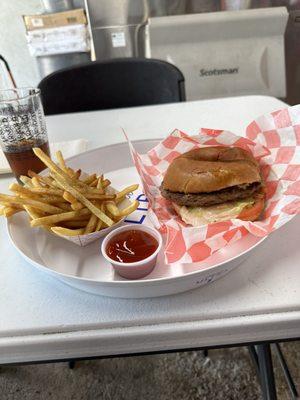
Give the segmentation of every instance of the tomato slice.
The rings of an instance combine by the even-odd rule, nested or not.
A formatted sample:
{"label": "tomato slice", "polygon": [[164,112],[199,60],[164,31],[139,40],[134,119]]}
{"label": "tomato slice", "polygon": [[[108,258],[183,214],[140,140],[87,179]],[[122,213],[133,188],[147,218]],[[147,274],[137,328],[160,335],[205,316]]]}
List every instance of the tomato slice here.
{"label": "tomato slice", "polygon": [[259,217],[263,210],[264,209],[265,201],[263,197],[259,197],[261,198],[257,198],[255,202],[252,206],[248,207],[245,207],[238,216],[237,218],[242,220],[249,221],[254,221]]}

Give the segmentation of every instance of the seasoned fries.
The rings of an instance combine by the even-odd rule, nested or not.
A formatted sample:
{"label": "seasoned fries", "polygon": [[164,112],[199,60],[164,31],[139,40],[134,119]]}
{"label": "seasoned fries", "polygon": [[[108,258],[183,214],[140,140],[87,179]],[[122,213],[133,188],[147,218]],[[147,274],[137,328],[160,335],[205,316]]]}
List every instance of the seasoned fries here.
{"label": "seasoned fries", "polygon": [[65,161],[62,154],[60,150],[58,151],[57,151],[55,155],[56,155],[56,158],[61,169],[67,173],[68,171],[67,167],[65,163]]}
{"label": "seasoned fries", "polygon": [[42,187],[39,181],[36,177],[33,177],[31,181],[34,187],[38,188]]}
{"label": "seasoned fries", "polygon": [[119,217],[120,215],[120,211],[116,205],[113,201],[108,201],[105,203],[107,211],[111,212],[109,213],[111,214],[115,217]]}
{"label": "seasoned fries", "polygon": [[88,234],[94,232],[97,224],[97,216],[93,214],[92,214],[85,228],[84,234]]}
{"label": "seasoned fries", "polygon": [[139,203],[136,199],[133,203],[121,211],[119,215],[123,217],[128,215],[132,213],[132,212],[136,210],[139,205]]}
{"label": "seasoned fries", "polygon": [[51,227],[51,231],[59,235],[70,236],[75,236],[84,234],[84,230],[83,228],[79,229],[71,229],[60,227]]}
{"label": "seasoned fries", "polygon": [[15,206],[20,207],[18,206],[28,205],[40,210],[44,211],[50,214],[63,212],[63,210],[55,206],[35,200],[14,196],[0,194],[0,204],[7,205],[15,207]]}
{"label": "seasoned fries", "polygon": [[58,175],[54,175],[56,182],[57,182],[67,191],[74,197],[83,204],[94,214],[100,219],[108,226],[114,225],[114,221],[108,217],[92,203],[83,195],[73,187],[65,180]]}
{"label": "seasoned fries", "polygon": [[131,185],[118,192],[110,188],[111,182],[101,174],[82,175],[81,169],[74,170],[67,165],[60,151],[56,152],[57,164],[52,160],[39,148],[32,149],[36,155],[49,169],[48,175],[40,175],[28,170],[28,176],[21,176],[20,179],[24,186],[17,183],[12,183],[9,188],[14,195],[0,194],[0,214],[7,218],[23,210],[28,214],[31,227],[41,227],[58,235],[69,236],[86,235],[110,227],[135,210],[139,204],[136,200],[125,208],[120,205],[127,195],[138,188],[137,184]]}
{"label": "seasoned fries", "polygon": [[45,215],[45,214],[41,212],[36,210],[32,207],[28,206],[24,206],[25,211],[26,211],[31,218],[34,219],[40,218]]}
{"label": "seasoned fries", "polygon": [[19,179],[24,185],[32,187],[33,185],[30,178],[26,176],[20,176]]}
{"label": "seasoned fries", "polygon": [[8,218],[9,217],[23,210],[21,208],[5,207],[3,211],[3,215]]}
{"label": "seasoned fries", "polygon": [[124,197],[131,192],[135,191],[138,187],[138,185],[136,184],[129,186],[118,193],[117,192],[116,199],[118,200],[120,198]]}
{"label": "seasoned fries", "polygon": [[40,218],[34,219],[30,223],[32,227],[41,226],[41,225],[52,226],[59,222],[64,221],[68,221],[82,215],[88,215],[90,214],[88,210],[86,209],[82,209],[84,210],[76,211],[72,211],[64,213],[53,215],[48,216]]}
{"label": "seasoned fries", "polygon": [[89,176],[83,180],[84,183],[88,185],[92,183],[92,182],[96,180],[97,177],[96,174],[93,174]]}

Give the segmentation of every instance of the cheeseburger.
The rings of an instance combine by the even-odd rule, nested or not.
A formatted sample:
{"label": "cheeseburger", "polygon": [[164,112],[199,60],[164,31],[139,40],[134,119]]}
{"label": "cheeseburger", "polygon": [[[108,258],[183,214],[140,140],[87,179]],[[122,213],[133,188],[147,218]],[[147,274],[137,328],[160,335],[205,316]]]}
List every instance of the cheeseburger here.
{"label": "cheeseburger", "polygon": [[162,196],[171,201],[176,211],[186,223],[195,226],[237,218],[244,220],[253,221],[258,219],[264,207],[264,197],[262,180],[258,163],[250,152],[237,147],[204,147],[187,152],[174,159],[167,170],[160,189]]}

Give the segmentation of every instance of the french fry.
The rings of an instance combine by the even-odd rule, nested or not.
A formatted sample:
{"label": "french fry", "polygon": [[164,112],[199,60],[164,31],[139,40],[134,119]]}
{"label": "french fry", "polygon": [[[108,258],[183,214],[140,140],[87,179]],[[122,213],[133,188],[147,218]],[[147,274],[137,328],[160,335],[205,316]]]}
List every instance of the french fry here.
{"label": "french fry", "polygon": [[38,175],[38,174],[33,171],[29,170],[28,172],[28,176],[32,177],[31,178],[35,177],[41,182],[45,184],[46,186],[53,187],[53,179],[49,177],[43,176]]}
{"label": "french fry", "polygon": [[79,178],[81,174],[81,169],[78,169],[78,170],[74,172],[73,177],[75,179],[79,179]]}
{"label": "french fry", "polygon": [[55,156],[56,154],[56,158],[60,167],[64,172],[68,173],[67,165],[66,167],[65,161],[60,150],[58,150],[57,152],[56,150]]}
{"label": "french fry", "polygon": [[114,225],[114,221],[112,220],[108,217],[100,210],[91,203],[87,198],[74,188],[66,181],[59,175],[54,174],[55,178],[55,179],[59,184],[65,188],[65,190],[72,194],[75,198],[83,204],[94,214],[100,219],[108,226]]}
{"label": "french fry", "polygon": [[91,184],[93,181],[97,179],[97,177],[95,173],[93,174],[92,174],[87,177],[82,181],[87,185]]}
{"label": "french fry", "polygon": [[69,176],[72,177],[74,176],[74,170],[72,168],[68,167],[67,166],[67,171],[66,171]]}
{"label": "french fry", "polygon": [[114,202],[115,200],[116,205],[120,204],[121,202],[125,200],[126,196],[127,195],[120,197],[115,199]]}
{"label": "french fry", "polygon": [[131,185],[116,194],[111,190],[107,189],[111,183],[109,179],[105,179],[102,175],[91,174],[80,181],[81,169],[75,170],[67,166],[61,152],[56,153],[58,165],[53,162],[40,148],[33,148],[34,153],[49,169],[48,175],[40,175],[32,171],[28,171],[28,176],[21,176],[21,181],[25,186],[14,183],[9,186],[14,195],[0,194],[0,215],[8,217],[23,210],[29,215],[31,227],[36,227],[40,226],[47,230],[59,235],[72,236],[87,234],[98,231],[114,224],[137,208],[138,202],[134,202],[123,210],[118,209],[118,204],[122,202],[128,193],[136,189],[139,185]]}
{"label": "french fry", "polygon": [[[48,195],[44,195],[40,197],[39,196],[39,200],[42,202],[46,202],[45,203],[47,202],[52,204],[56,203],[60,203],[62,200],[63,199],[59,196],[52,195],[46,196]],[[67,204],[66,202],[65,204]]]}
{"label": "french fry", "polygon": [[72,203],[71,204],[71,208],[74,210],[79,210],[85,207],[84,206],[82,203],[81,203],[77,201]]}
{"label": "french fry", "polygon": [[[103,194],[95,193],[91,193],[84,191],[79,190],[80,193],[84,194],[87,199],[89,199],[94,200],[92,199],[99,200],[107,200],[112,199],[116,196],[114,195]],[[84,207],[77,199],[68,192],[65,191],[63,195],[64,199],[72,204],[72,208],[76,209],[80,209]]]}
{"label": "french fry", "polygon": [[72,196],[69,192],[65,191],[63,193],[63,198],[70,203],[73,203],[77,201],[75,197]]}
{"label": "french fry", "polygon": [[30,178],[35,177],[33,176],[37,176],[39,179],[40,176],[35,172],[31,170],[28,170],[28,173],[27,173]]}
{"label": "french fry", "polygon": [[35,194],[49,195],[62,196],[64,192],[60,189],[41,187],[33,187],[35,188],[31,188],[30,191]]}
{"label": "french fry", "polygon": [[61,189],[61,188],[53,178],[51,175],[50,178],[52,180],[51,185],[48,186],[52,186],[50,187],[55,188]]}
{"label": "french fry", "polygon": [[8,204],[14,207],[15,205],[20,206],[24,205],[28,205],[46,212],[50,214],[54,214],[63,212],[64,211],[59,208],[51,205],[35,200],[34,200],[27,198],[24,199],[13,196],[8,195],[0,194],[0,204],[4,204],[4,205]]}
{"label": "french fry", "polygon": [[38,196],[38,197],[31,193],[32,194],[19,193],[20,198],[27,199],[37,200],[46,204],[48,204],[57,203],[61,201],[61,198],[57,196],[50,195],[48,196],[44,195],[42,196]]}
{"label": "french fry", "polygon": [[[24,206],[24,208],[27,213],[30,217],[32,219],[39,218],[45,216],[45,213],[39,210],[37,210],[32,207],[28,206]],[[48,226],[45,226],[42,228],[48,231],[51,231],[49,227]]]}
{"label": "french fry", "polygon": [[81,203],[77,201],[77,199],[72,196],[69,192],[64,191],[63,194],[63,198],[71,204],[71,208],[74,210],[78,210],[84,208],[84,207]]}
{"label": "french fry", "polygon": [[3,211],[3,215],[7,218],[23,210],[22,208],[5,207]]}
{"label": "french fry", "polygon": [[118,208],[114,202],[112,201],[106,201],[105,204],[106,208],[114,217],[118,217],[120,216],[120,212]]}
{"label": "french fry", "polygon": [[89,199],[102,200],[113,200],[117,197],[116,196],[115,194],[105,194],[91,193],[87,192],[85,195],[86,198]]}
{"label": "french fry", "polygon": [[40,226],[42,225],[46,225],[51,226],[63,221],[71,220],[76,217],[79,216],[86,215],[90,214],[89,210],[85,209],[78,211],[72,211],[64,213],[52,215],[40,218],[34,219],[30,223],[32,227]]}
{"label": "french fry", "polygon": [[[28,198],[41,201],[41,202],[50,203],[60,202],[61,198],[57,195],[51,195],[51,193],[53,190],[45,188],[26,188],[16,183],[12,183],[9,187],[10,190],[17,193],[23,198]],[[42,191],[42,194],[36,193],[35,190]],[[44,193],[48,193],[50,195],[43,194]]]}
{"label": "french fry", "polygon": [[48,156],[39,148],[34,148],[32,149],[34,153],[49,169],[61,178],[65,180],[67,184],[71,186],[74,185],[75,187],[79,186],[84,187],[85,185],[84,183],[78,180],[72,178],[52,161],[49,156]]}
{"label": "french fry", "polygon": [[132,192],[138,189],[139,185],[138,184],[135,184],[131,185],[122,190],[123,191],[118,192],[116,196],[116,200],[117,200],[122,197],[123,197]]}
{"label": "french fry", "polygon": [[96,215],[92,214],[88,222],[88,223],[85,228],[84,233],[84,234],[88,234],[93,232],[95,230],[97,223],[98,218],[97,217]]}
{"label": "french fry", "polygon": [[104,179],[102,182],[102,186],[104,189],[108,187],[111,183],[111,181],[107,179]]}
{"label": "french fry", "polygon": [[[100,230],[103,226],[103,222],[100,220],[98,220],[97,227],[96,225],[95,232],[96,232]],[[101,203],[100,208],[100,209],[103,213],[105,211],[105,207],[104,203]],[[102,179],[101,180],[102,182]]]}
{"label": "french fry", "polygon": [[67,221],[63,222],[64,227],[71,228],[85,228],[88,222],[87,220],[69,220],[71,221]]}
{"label": "french fry", "polygon": [[124,209],[120,211],[120,216],[122,217],[126,216],[130,214],[134,211],[136,210],[139,205],[139,202],[136,200],[129,205],[129,206]]}
{"label": "french fry", "polygon": [[22,186],[16,183],[11,183],[9,187],[9,190],[14,192],[24,194],[28,194],[29,196],[36,197],[32,193],[30,189]]}
{"label": "french fry", "polygon": [[81,170],[80,169],[76,171],[75,171],[71,168],[68,167],[67,170],[68,175],[73,179],[77,180],[77,178],[78,180],[81,174]]}
{"label": "french fry", "polygon": [[97,190],[103,190],[102,187],[102,183],[103,175],[101,175],[101,176],[97,178],[97,182],[96,187]]}
{"label": "french fry", "polygon": [[105,194],[102,188],[101,186],[101,188],[93,187],[90,186],[85,189],[82,189],[78,190],[82,193],[97,194]]}
{"label": "french fry", "polygon": [[91,186],[91,185],[86,189],[82,189],[79,191],[83,192],[86,192],[96,194],[105,194],[103,189],[102,186],[102,184],[99,188],[98,185],[99,179],[97,179],[97,181],[95,185],[96,186]]}
{"label": "french fry", "polygon": [[45,216],[45,213],[41,212],[43,211],[37,210],[35,208],[28,206],[25,205],[24,208],[28,215],[33,219],[35,219]]}
{"label": "french fry", "polygon": [[[83,194],[96,195],[96,196],[101,195],[105,195],[107,194],[103,193],[102,189],[93,188],[88,186],[87,186],[83,188],[76,188],[77,191]],[[63,186],[57,182],[55,182],[58,188],[59,186],[60,190],[64,187]],[[52,173],[53,178],[55,175],[55,173]],[[72,201],[75,201],[74,197]]]}
{"label": "french fry", "polygon": [[97,227],[96,225],[95,232],[99,231],[102,227],[103,226],[103,222],[100,220],[98,220]]}
{"label": "french fry", "polygon": [[68,211],[72,211],[71,205],[68,203],[58,202],[54,204],[56,206],[62,209],[63,210]]}
{"label": "french fry", "polygon": [[66,236],[73,236],[82,235],[84,231],[84,229],[83,228],[77,229],[71,229],[60,227],[51,227],[51,231],[55,233],[56,234]]}
{"label": "french fry", "polygon": [[89,217],[91,213],[88,215],[84,215],[77,217],[74,218],[74,221],[84,221],[82,220],[86,221],[86,225],[88,223],[89,219]]}
{"label": "french fry", "polygon": [[98,179],[96,179],[91,183],[88,185],[91,187],[96,187],[98,182]]}
{"label": "french fry", "polygon": [[[52,171],[51,176],[54,180],[56,187],[59,188],[65,192],[63,193],[68,193],[63,185],[56,180],[55,177],[56,177],[55,172],[54,174]],[[65,200],[71,203],[77,201],[76,197],[75,199],[69,192],[69,195],[64,195],[66,196]],[[71,200],[67,200],[68,197]],[[79,188],[77,187],[76,189],[78,190]]]}
{"label": "french fry", "polygon": [[22,205],[20,203],[18,204],[14,202],[10,201],[0,200],[1,207],[2,205],[3,207],[3,211],[4,213],[4,209],[7,207],[11,207],[16,208]]}
{"label": "french fry", "polygon": [[38,188],[42,187],[42,186],[39,181],[36,177],[34,177],[31,179],[31,183],[32,181],[33,186]]}
{"label": "french fry", "polygon": [[22,198],[27,198],[35,200],[38,200],[42,202],[55,202],[60,200],[60,198],[56,196],[41,196],[37,194],[32,192],[31,188],[22,187],[22,186],[15,183],[14,183],[9,186],[10,190],[16,193]]}
{"label": "french fry", "polygon": [[23,175],[19,177],[19,180],[26,186],[33,187],[33,185],[30,178],[26,176]]}
{"label": "french fry", "polygon": [[[104,191],[102,185],[103,175],[102,175],[98,177],[97,179],[96,186],[95,184],[97,191],[98,189],[99,193],[104,193]],[[96,180],[90,185],[92,186]]]}

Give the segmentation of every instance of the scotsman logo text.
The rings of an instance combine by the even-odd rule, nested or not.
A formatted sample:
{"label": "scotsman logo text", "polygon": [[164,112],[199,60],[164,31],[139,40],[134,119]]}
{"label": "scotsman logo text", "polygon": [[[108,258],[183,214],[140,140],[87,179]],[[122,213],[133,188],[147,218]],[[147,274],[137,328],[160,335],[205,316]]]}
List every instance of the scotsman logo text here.
{"label": "scotsman logo text", "polygon": [[237,66],[236,68],[232,68],[218,69],[201,69],[200,72],[200,77],[212,76],[228,74],[236,74],[239,72],[239,68]]}

